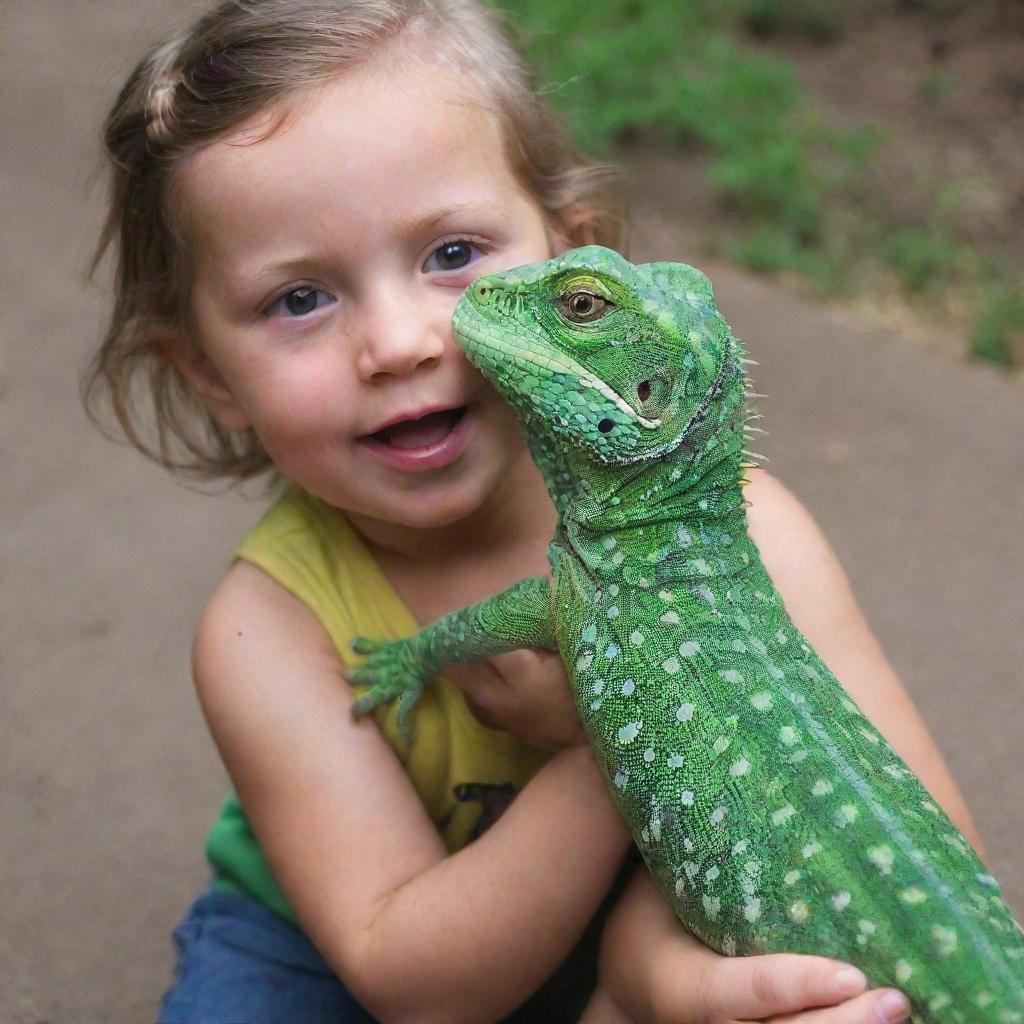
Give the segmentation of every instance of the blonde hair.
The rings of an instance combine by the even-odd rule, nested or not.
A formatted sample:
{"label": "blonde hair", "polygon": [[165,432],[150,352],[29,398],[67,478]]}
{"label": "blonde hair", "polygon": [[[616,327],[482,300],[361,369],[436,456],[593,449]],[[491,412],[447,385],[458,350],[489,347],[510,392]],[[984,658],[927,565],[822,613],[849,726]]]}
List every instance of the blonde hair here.
{"label": "blonde hair", "polygon": [[[192,347],[186,302],[189,267],[174,219],[173,173],[185,158],[267,109],[368,59],[380,46],[413,36],[428,41],[432,60],[470,72],[491,103],[501,125],[510,166],[549,219],[575,244],[594,242],[622,248],[626,219],[616,200],[614,169],[585,161],[544,101],[537,97],[528,74],[493,13],[474,0],[228,0],[201,17],[190,28],[148,51],[129,77],[104,124],[104,143],[111,170],[108,214],[94,257],[93,272],[108,250],[115,256],[113,313],[102,344],[83,379],[83,396],[89,416],[102,427],[100,412],[109,407],[130,443],[165,467],[198,478],[228,477],[243,480],[272,467],[254,431],[228,432],[217,423],[163,349],[169,336],[179,337]],[[144,435],[155,426],[155,439]]]}

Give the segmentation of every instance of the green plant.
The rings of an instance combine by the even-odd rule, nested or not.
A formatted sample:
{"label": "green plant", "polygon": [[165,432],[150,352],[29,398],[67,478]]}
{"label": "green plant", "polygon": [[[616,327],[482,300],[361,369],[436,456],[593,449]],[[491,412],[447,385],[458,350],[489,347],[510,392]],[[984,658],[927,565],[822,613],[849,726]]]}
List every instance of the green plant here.
{"label": "green plant", "polygon": [[922,227],[909,227],[897,229],[889,234],[882,247],[882,257],[896,273],[905,288],[914,293],[937,289],[949,283],[965,260],[965,252],[945,228],[935,223]]}
{"label": "green plant", "polygon": [[707,175],[722,205],[762,227],[776,240],[770,246],[779,254],[787,253],[785,266],[806,265],[806,257],[826,232],[829,193],[850,175],[869,147],[863,134],[836,132],[814,115],[789,63],[758,52],[729,34],[750,4],[745,0],[714,4],[706,0],[590,0],[585,20],[574,5],[556,5],[538,0],[523,0],[513,19],[542,81],[549,83],[550,99],[567,114],[582,145],[594,152],[607,152],[617,142],[638,137],[670,144],[697,147],[707,153]]}
{"label": "green plant", "polygon": [[1010,286],[996,284],[988,288],[980,305],[971,338],[971,352],[975,357],[1003,366],[1009,367],[1016,365],[1015,338],[1018,344],[1024,340],[1024,285]]}

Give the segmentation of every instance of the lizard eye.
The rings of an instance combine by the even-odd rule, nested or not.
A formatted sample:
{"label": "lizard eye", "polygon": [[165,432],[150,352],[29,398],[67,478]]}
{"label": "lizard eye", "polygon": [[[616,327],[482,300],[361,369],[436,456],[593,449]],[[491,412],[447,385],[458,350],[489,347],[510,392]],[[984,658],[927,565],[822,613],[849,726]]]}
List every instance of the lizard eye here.
{"label": "lizard eye", "polygon": [[601,318],[614,307],[612,303],[602,297],[591,292],[579,290],[562,296],[557,300],[564,316],[573,323],[589,323]]}

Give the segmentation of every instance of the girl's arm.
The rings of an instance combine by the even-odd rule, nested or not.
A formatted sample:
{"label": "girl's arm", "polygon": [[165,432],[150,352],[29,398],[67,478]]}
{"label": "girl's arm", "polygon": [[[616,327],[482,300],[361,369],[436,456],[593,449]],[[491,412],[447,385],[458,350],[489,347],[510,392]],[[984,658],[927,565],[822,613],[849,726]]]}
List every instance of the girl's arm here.
{"label": "girl's arm", "polygon": [[450,857],[395,755],[371,722],[355,723],[349,718],[352,699],[330,639],[307,607],[257,568],[239,561],[231,569],[203,614],[194,650],[194,679],[208,724],[267,860],[310,938],[342,981],[375,1017],[391,1022],[492,1021],[510,1012],[544,981],[576,942],[607,889],[628,846],[628,835],[606,794],[605,785],[588,747],[574,747],[555,754],[530,782],[499,821],[478,840]]}
{"label": "girl's arm", "polygon": [[[983,856],[980,839],[962,797],[928,731],[864,619],[837,558],[807,510],[781,484],[762,471],[754,471],[747,489],[750,533],[795,625],[799,628],[854,699]],[[637,1022],[683,1022],[743,1019],[782,1020],[777,1014],[842,1001],[837,991],[827,1000],[823,995],[839,967],[825,958],[783,955],[740,959],[723,958],[696,941],[679,924],[648,877],[638,877],[624,894],[606,927],[602,955],[602,978],[615,1004]],[[884,997],[880,989],[826,1011],[808,1011],[785,1020],[841,1024],[898,1019],[875,1014],[874,1005]],[[757,1007],[738,1012],[735,1004],[741,993],[760,994]],[[605,1024],[595,1012],[591,1024]]]}

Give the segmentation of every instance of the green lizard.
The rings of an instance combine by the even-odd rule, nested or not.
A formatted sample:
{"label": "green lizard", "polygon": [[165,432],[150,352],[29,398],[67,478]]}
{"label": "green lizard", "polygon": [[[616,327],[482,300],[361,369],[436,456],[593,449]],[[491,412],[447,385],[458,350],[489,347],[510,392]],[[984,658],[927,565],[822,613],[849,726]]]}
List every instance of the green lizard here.
{"label": "green lizard", "polygon": [[795,629],[747,533],[742,484],[749,413],[743,349],[717,311],[708,278],[690,266],[663,263],[635,266],[608,249],[587,246],[549,261],[476,280],[454,311],[455,334],[467,355],[519,413],[533,457],[544,475],[560,519],[550,550],[553,577],[526,579],[500,595],[445,616],[407,641],[354,643],[369,659],[352,672],[352,681],[372,686],[355,704],[356,715],[395,697],[404,729],[420,690],[448,663],[472,661],[528,645],[561,652],[584,725],[619,808],[663,894],[688,929],[724,955],[784,951],[826,954],[858,964],[874,985],[895,985],[909,995],[917,1024],[1019,1024],[1024,1021],[1024,939],[993,879],[960,833]]}

